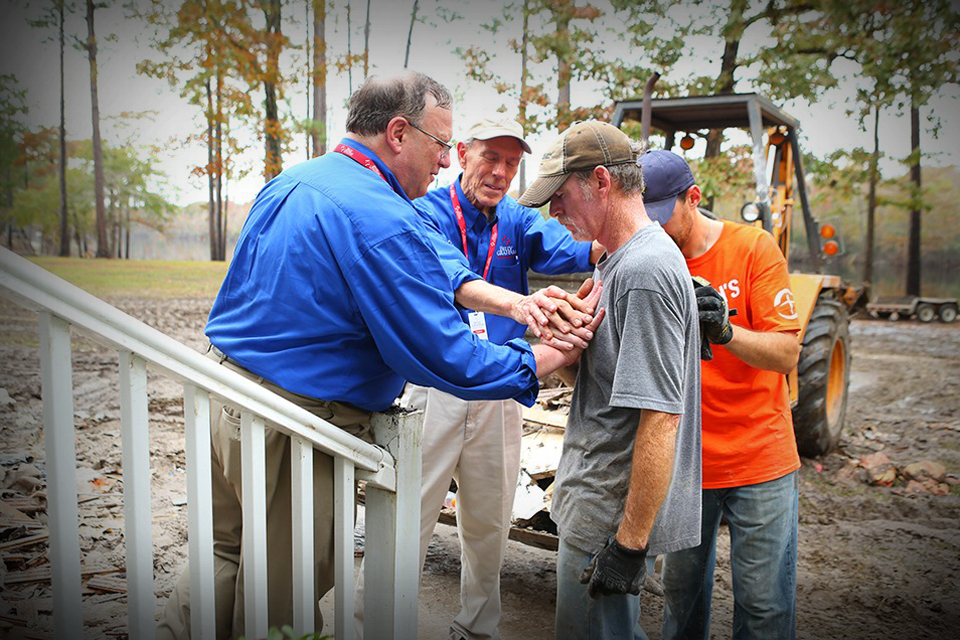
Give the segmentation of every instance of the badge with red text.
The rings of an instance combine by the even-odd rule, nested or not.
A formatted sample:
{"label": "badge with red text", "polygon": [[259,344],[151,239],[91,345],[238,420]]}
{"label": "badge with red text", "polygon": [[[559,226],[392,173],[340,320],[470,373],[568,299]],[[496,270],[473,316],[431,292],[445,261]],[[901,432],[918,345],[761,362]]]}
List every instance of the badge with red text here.
{"label": "badge with red text", "polygon": [[481,339],[488,340],[489,338],[486,325],[485,316],[484,312],[478,312],[474,311],[469,313],[468,317],[471,331]]}

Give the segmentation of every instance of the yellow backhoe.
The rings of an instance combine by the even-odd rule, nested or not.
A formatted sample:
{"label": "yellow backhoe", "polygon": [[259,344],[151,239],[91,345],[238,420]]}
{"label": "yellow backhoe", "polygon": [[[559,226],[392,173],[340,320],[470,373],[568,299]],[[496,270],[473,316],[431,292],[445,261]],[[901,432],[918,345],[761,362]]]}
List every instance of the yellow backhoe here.
{"label": "yellow backhoe", "polygon": [[[842,431],[846,409],[850,370],[849,313],[866,300],[866,291],[846,286],[837,275],[822,274],[822,255],[835,253],[839,248],[833,227],[819,224],[811,212],[805,189],[803,167],[798,141],[798,121],[758,94],[734,94],[713,96],[621,101],[615,104],[612,123],[620,127],[629,120],[640,123],[645,136],[656,129],[666,137],[665,148],[671,149],[681,134],[680,146],[686,148],[693,135],[702,135],[709,130],[732,128],[745,129],[752,141],[756,196],[744,204],[740,213],[745,223],[761,226],[772,234],[790,264],[790,251],[793,216],[796,204],[800,205],[812,273],[791,273],[790,280],[801,330],[802,348],[798,367],[788,375],[796,436],[801,455],[811,457],[825,454],[835,447]],[[648,106],[648,115],[644,116],[644,101]]]}

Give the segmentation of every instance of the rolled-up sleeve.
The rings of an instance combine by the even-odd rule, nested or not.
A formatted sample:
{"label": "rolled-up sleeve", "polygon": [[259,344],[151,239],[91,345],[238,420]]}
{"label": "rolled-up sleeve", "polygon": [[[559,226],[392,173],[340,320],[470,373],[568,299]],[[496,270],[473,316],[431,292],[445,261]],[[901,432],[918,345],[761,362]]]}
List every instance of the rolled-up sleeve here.
{"label": "rolled-up sleeve", "polygon": [[520,339],[499,345],[477,338],[463,321],[455,306],[447,268],[424,237],[414,231],[406,231],[384,239],[371,247],[345,269],[345,274],[363,317],[386,364],[407,380],[416,384],[435,387],[467,400],[512,398],[526,406],[533,406],[539,387],[535,359],[529,345]]}

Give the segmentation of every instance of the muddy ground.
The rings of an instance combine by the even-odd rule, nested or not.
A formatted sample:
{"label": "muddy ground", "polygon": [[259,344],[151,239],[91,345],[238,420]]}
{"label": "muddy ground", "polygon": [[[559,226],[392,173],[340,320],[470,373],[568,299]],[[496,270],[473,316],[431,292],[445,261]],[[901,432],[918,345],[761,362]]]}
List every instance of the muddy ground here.
{"label": "muddy ground", "polygon": [[[798,577],[798,635],[802,638],[955,638],[960,624],[960,486],[956,485],[960,468],[960,322],[952,325],[856,320],[852,324],[853,368],[846,428],[839,449],[819,460],[805,460],[801,474],[801,519]],[[0,300],[0,497],[5,505],[0,516],[0,637],[50,637],[51,595],[45,541],[22,542],[45,531],[45,479],[36,316]],[[116,354],[80,336],[74,338],[73,362],[82,548],[86,568],[85,623],[92,637],[126,637],[121,456]],[[151,373],[150,392],[156,596],[160,606],[182,569],[186,539],[186,516],[181,387]],[[555,582],[554,553],[511,541],[503,574],[503,636],[508,640],[552,638]],[[459,557],[455,528],[440,524],[428,557],[421,600],[421,638],[444,639],[446,626],[457,610]],[[202,329],[210,300],[110,300],[123,310],[198,350],[203,347]],[[732,612],[727,535],[722,534],[714,594],[712,637],[729,638]],[[650,637],[658,639],[662,602],[654,593],[643,594],[643,625]],[[917,462],[939,462],[945,473],[934,482],[920,473],[916,482],[907,479]],[[878,465],[878,451],[889,457],[890,465]],[[942,470],[927,464],[935,476]]]}

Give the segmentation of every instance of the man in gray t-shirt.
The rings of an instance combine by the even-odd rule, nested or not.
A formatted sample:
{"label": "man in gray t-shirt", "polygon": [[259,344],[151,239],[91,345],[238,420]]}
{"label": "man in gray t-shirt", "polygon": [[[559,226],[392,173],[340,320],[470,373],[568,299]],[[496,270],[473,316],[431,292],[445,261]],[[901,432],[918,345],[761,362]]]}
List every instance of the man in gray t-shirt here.
{"label": "man in gray t-shirt", "polygon": [[549,201],[551,213],[579,240],[597,240],[608,249],[594,276],[603,285],[600,307],[606,309],[606,320],[581,358],[551,509],[560,537],[557,574],[556,638],[592,638],[632,638],[639,615],[639,591],[644,579],[646,556],[698,545],[700,528],[700,403],[699,322],[692,284],[682,255],[660,226],[649,219],[642,204],[643,177],[636,159],[641,148],[614,126],[590,120],[573,126],[544,154],[538,178],[518,201],[527,206],[540,206]]}

